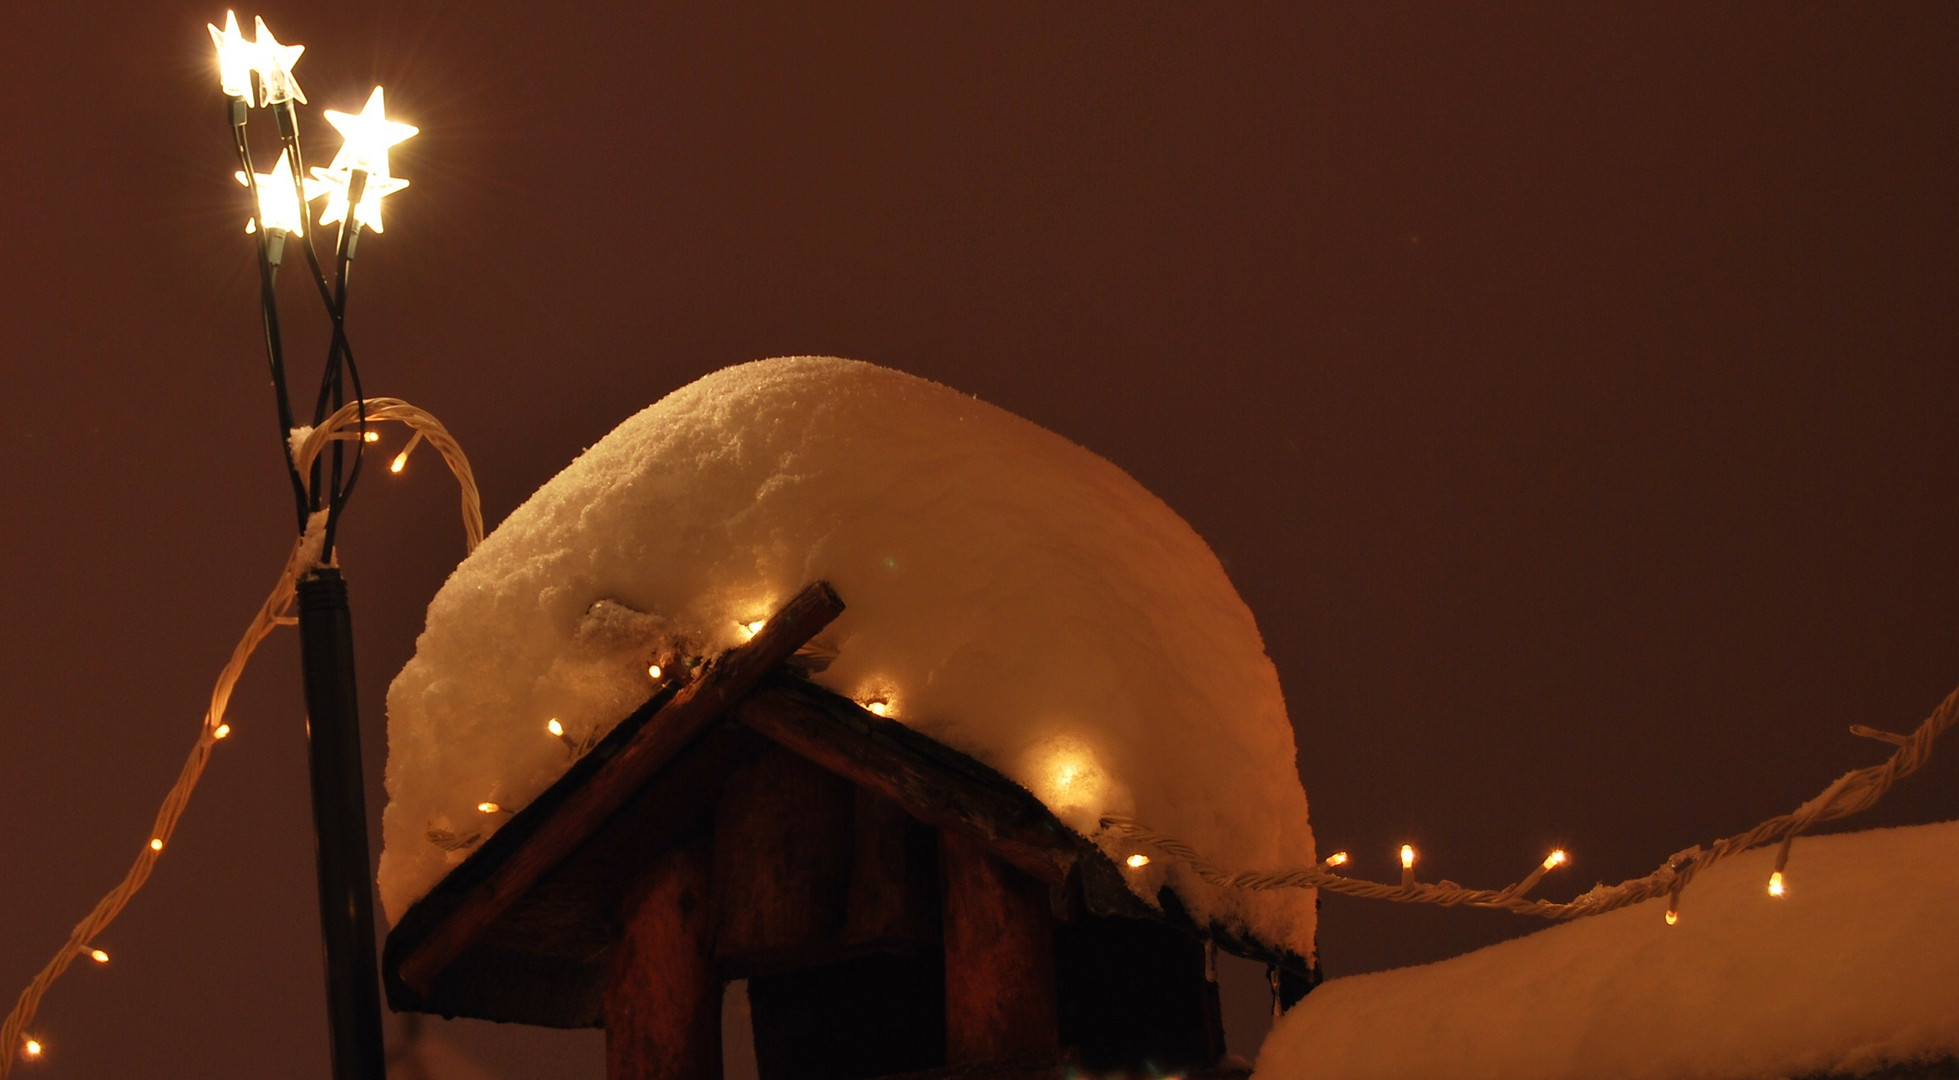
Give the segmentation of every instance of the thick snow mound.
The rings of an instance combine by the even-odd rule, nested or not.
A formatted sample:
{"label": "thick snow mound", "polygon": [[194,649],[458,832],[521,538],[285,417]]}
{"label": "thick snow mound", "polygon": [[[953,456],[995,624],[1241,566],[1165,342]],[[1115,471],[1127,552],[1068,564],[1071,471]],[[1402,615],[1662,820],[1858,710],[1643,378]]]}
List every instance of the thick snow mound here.
{"label": "thick snow mound", "polygon": [[[487,832],[503,819],[474,809],[484,801],[519,808],[564,772],[571,756],[545,725],[556,717],[574,740],[608,728],[649,695],[648,661],[671,652],[718,652],[811,580],[829,580],[848,607],[821,639],[839,652],[818,682],[864,702],[883,699],[891,715],[1021,781],[1069,824],[1088,835],[1103,812],[1126,813],[1236,869],[1310,865],[1314,846],[1281,689],[1252,617],[1206,543],[1171,510],[1111,463],[1029,422],[938,384],[866,363],[799,357],[743,364],[697,380],[628,420],[537,492],[461,565],[432,602],[416,653],[391,686],[382,899],[392,920],[466,854],[432,842],[429,834]],[[1307,891],[1227,897],[1159,861],[1131,876],[1138,893],[1151,899],[1166,880],[1194,914],[1311,956],[1315,897]]]}
{"label": "thick snow mound", "polygon": [[1588,1078],[1734,1080],[1867,1071],[1884,1065],[1959,1056],[1959,928],[1951,899],[1959,885],[1959,821],[1797,840],[1782,898],[1766,894],[1773,850],[1759,849],[1715,866],[1683,893],[1678,925],[1665,925],[1663,899],[1560,926],[1435,964],[1330,981],[1309,995],[1269,1035],[1254,1075],[1261,1080],[1347,1080],[1435,1076],[1540,1080]]}

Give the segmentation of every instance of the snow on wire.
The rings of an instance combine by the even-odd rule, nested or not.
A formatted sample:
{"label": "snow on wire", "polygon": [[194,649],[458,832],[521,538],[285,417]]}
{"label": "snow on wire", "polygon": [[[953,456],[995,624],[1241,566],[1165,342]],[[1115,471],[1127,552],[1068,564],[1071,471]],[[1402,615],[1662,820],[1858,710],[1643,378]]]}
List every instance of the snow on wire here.
{"label": "snow on wire", "polygon": [[[298,537],[275,584],[221,670],[191,753],[158,810],[147,841],[124,876],[71,931],[70,937],[26,987],[0,1027],[0,1080],[6,1079],[19,1056],[38,1057],[43,1045],[25,1034],[49,988],[77,960],[86,957],[102,962],[93,942],[115,920],[144,885],[178,823],[217,743],[231,734],[224,715],[234,689],[255,649],[276,627],[297,624],[292,609],[298,579],[320,565],[327,511],[314,512],[305,531]],[[414,431],[408,448],[423,440],[440,453],[458,482],[467,548],[473,551],[483,538],[484,530],[476,481],[462,448],[435,416],[398,398],[374,398],[348,403],[294,442],[293,463],[299,476],[311,476],[311,464],[331,442],[361,437],[363,404],[366,424],[382,421],[400,422]]]}
{"label": "snow on wire", "polygon": [[[1595,915],[1666,895],[1668,925],[1677,922],[1680,894],[1700,872],[1727,858],[1763,844],[1780,842],[1768,888],[1772,896],[1782,896],[1782,876],[1794,838],[1818,824],[1853,815],[1877,803],[1898,781],[1923,767],[1937,738],[1959,721],[1959,689],[1955,689],[1908,737],[1853,724],[1852,733],[1898,747],[1885,763],[1848,772],[1790,813],[1771,818],[1739,834],[1679,851],[1648,875],[1609,886],[1601,884],[1568,902],[1527,899],[1525,895],[1558,861],[1555,854],[1519,882],[1499,890],[1465,888],[1453,882],[1421,883],[1404,870],[1404,882],[1394,885],[1347,877],[1322,866],[1272,871],[1229,872],[1208,861],[1186,843],[1145,828],[1130,818],[1111,815],[1099,819],[1104,835],[1154,849],[1182,861],[1205,882],[1227,889],[1258,890],[1317,888],[1344,895],[1395,902],[1492,908],[1561,921]],[[1413,861],[1404,852],[1404,866]]]}

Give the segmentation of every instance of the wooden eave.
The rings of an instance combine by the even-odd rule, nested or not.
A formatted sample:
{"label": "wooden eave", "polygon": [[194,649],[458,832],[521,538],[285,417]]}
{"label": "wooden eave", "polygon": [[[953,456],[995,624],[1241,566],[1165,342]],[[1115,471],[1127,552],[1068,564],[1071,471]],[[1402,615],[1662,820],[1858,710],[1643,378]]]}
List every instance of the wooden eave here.
{"label": "wooden eave", "polygon": [[1210,937],[1228,951],[1277,965],[1309,980],[1315,975],[1306,958],[1215,926],[1197,927],[1167,888],[1154,908],[1131,893],[1118,868],[1092,842],[1061,823],[1032,793],[985,764],[809,682],[785,662],[841,612],[844,606],[827,584],[815,583],[798,594],[750,640],[660,689],[410,908],[387,937],[381,967],[393,1009],[556,1027],[598,1026],[622,895],[648,857],[703,828],[728,773],[774,744],[895,804],[923,823],[976,836],[990,852],[1046,884],[1057,917],[1112,916],[1161,920]]}

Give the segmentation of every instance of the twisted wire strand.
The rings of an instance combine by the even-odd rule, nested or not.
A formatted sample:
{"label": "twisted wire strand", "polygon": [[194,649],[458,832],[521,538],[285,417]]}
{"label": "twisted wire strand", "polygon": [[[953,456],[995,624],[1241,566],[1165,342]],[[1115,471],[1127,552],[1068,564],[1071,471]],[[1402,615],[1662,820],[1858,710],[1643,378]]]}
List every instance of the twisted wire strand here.
{"label": "twisted wire strand", "polygon": [[1794,838],[1818,824],[1853,815],[1877,803],[1897,782],[1924,766],[1937,739],[1959,721],[1959,689],[1955,689],[1909,737],[1856,726],[1852,732],[1898,746],[1884,763],[1846,773],[1793,811],[1767,820],[1739,834],[1677,852],[1651,873],[1609,886],[1602,884],[1568,902],[1526,899],[1524,895],[1549,869],[1542,865],[1524,879],[1501,890],[1466,888],[1452,882],[1387,884],[1348,877],[1319,866],[1268,871],[1230,872],[1215,865],[1186,843],[1147,828],[1128,817],[1112,815],[1101,817],[1102,835],[1152,848],[1185,863],[1200,879],[1216,887],[1234,890],[1316,888],[1343,895],[1394,902],[1489,908],[1561,921],[1600,914],[1665,895],[1676,905],[1681,893],[1697,875],[1720,861],[1760,845],[1781,842],[1776,869],[1780,872]]}
{"label": "twisted wire strand", "polygon": [[[196,740],[175,782],[161,803],[147,842],[123,877],[72,930],[66,942],[26,986],[0,1028],[0,1080],[7,1080],[26,1043],[26,1030],[50,988],[124,910],[145,883],[177,827],[225,726],[225,713],[234,690],[256,648],[277,627],[297,623],[291,611],[298,580],[317,566],[324,542],[325,511],[313,513],[303,534],[296,540],[274,586],[243,634],[217,679]],[[400,399],[381,398],[368,401],[367,420],[392,420],[405,424],[442,453],[461,489],[462,514],[468,549],[473,550],[483,538],[483,524],[475,478],[461,447],[434,416]],[[295,466],[303,477],[322,448],[359,421],[358,401],[339,409],[302,442]]]}

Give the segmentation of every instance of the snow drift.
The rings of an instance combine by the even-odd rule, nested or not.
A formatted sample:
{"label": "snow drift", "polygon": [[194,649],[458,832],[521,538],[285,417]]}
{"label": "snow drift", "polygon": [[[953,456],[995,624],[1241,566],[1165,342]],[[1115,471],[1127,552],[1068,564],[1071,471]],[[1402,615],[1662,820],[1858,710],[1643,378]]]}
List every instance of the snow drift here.
{"label": "snow drift", "polygon": [[1798,839],[1784,897],[1772,899],[1765,890],[1774,851],[1764,848],[1725,861],[1698,877],[1683,895],[1678,926],[1664,924],[1664,899],[1559,926],[1435,964],[1329,981],[1302,1000],[1269,1035],[1254,1074],[1258,1080],[1353,1080],[1440,1076],[1513,1080],[1736,1080],[1869,1071],[1889,1065],[1959,1057],[1959,928],[1951,900],[1959,882],[1959,822]]}
{"label": "snow drift", "polygon": [[[648,660],[689,650],[711,654],[742,641],[742,624],[762,618],[810,580],[829,580],[848,607],[821,639],[839,653],[816,681],[861,701],[883,700],[891,716],[1012,776],[1084,835],[1109,811],[1186,840],[1220,864],[1244,869],[1310,865],[1314,847],[1281,690],[1251,615],[1205,542],[1170,509],[1110,463],[1042,428],[949,388],[869,364],[826,357],[758,361],[706,376],[632,417],[539,490],[462,563],[432,602],[416,653],[389,689],[388,796],[379,887],[391,921],[466,854],[432,843],[429,833],[490,831],[501,819],[475,810],[484,801],[520,808],[570,765],[566,744],[545,731],[555,717],[574,740],[608,729],[649,695]],[[1130,876],[1146,900],[1167,882],[1193,914],[1312,956],[1315,896],[1306,891],[1228,897],[1160,860]]]}

